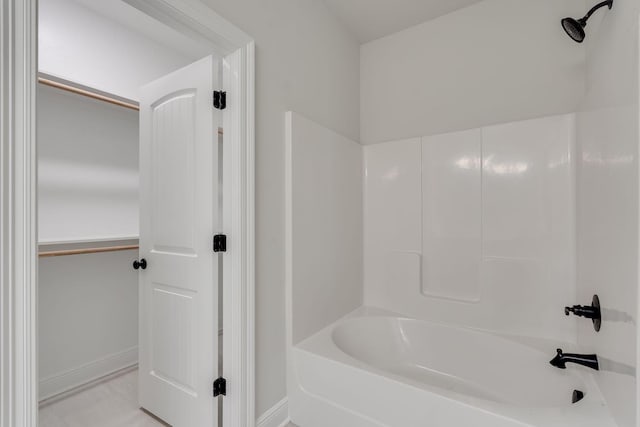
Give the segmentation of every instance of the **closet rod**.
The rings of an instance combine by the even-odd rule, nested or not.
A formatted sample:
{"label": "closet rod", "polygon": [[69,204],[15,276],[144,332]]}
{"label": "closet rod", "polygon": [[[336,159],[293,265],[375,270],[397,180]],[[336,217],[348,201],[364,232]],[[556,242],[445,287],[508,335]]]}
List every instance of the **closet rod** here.
{"label": "closet rod", "polygon": [[139,245],[122,245],[120,246],[116,246],[100,247],[92,248],[70,249],[43,251],[39,251],[39,257],[51,257],[62,256],[75,255],[97,253],[110,252],[131,250],[135,250],[139,249]]}
{"label": "closet rod", "polygon": [[[41,84],[84,96],[94,99],[99,100],[119,106],[137,111],[139,111],[139,107],[137,104],[110,97],[106,95],[77,87],[41,76],[39,76],[37,81]],[[218,127],[218,134],[223,136],[223,129]]]}
{"label": "closet rod", "polygon": [[85,89],[80,88],[40,76],[39,76],[37,81],[41,84],[63,90],[83,96],[102,101],[133,110],[139,111],[139,106],[133,103],[124,101]]}

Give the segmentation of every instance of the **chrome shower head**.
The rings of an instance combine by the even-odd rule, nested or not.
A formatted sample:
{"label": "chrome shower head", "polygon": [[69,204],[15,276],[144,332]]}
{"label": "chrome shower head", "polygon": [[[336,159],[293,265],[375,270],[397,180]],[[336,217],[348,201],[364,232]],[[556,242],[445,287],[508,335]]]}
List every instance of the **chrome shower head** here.
{"label": "chrome shower head", "polygon": [[605,0],[593,7],[583,18],[579,19],[568,17],[561,20],[562,27],[569,36],[576,42],[581,43],[584,41],[586,35],[584,29],[586,26],[588,20],[595,11],[605,6],[611,9],[613,5],[613,0]]}

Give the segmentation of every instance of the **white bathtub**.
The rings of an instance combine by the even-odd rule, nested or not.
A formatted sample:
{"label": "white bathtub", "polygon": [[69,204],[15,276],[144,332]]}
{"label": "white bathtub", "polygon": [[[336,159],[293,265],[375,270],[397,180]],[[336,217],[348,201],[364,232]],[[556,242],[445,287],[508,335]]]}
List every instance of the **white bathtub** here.
{"label": "white bathtub", "polygon": [[[316,334],[289,350],[289,407],[292,421],[302,427],[365,427],[378,426],[401,427],[505,427],[510,426],[579,427],[615,427],[590,372],[585,368],[569,365],[566,370],[555,369],[548,362],[555,354],[555,344],[548,341],[509,337],[391,315],[375,309],[362,309]],[[581,390],[585,395],[579,403],[571,404],[573,390]],[[564,351],[573,350],[565,344]]]}

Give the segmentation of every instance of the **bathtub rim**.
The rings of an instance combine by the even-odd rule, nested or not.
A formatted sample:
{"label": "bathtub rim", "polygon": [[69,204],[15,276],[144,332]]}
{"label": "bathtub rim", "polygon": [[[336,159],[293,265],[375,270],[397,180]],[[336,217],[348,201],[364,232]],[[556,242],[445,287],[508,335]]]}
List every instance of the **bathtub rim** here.
{"label": "bathtub rim", "polygon": [[[534,351],[543,351],[555,346],[561,346],[569,351],[578,351],[579,347],[575,344],[534,337],[518,336],[482,329],[417,318],[370,306],[362,306],[296,344],[288,345],[287,356],[288,394],[305,393],[312,397],[319,398],[301,383],[296,367],[297,357],[305,353],[311,356],[323,359],[330,363],[334,363],[410,387],[420,393],[424,393],[436,399],[441,399],[511,420],[515,423],[527,423],[522,425],[542,426],[547,424],[537,422],[538,419],[557,418],[570,413],[572,418],[581,418],[583,412],[585,420],[591,419],[595,412],[613,422],[606,404],[593,376],[589,373],[578,369],[577,373],[584,386],[585,397],[579,402],[563,406],[539,407],[515,406],[511,404],[482,399],[435,386],[424,387],[413,383],[400,376],[371,365],[349,355],[341,350],[333,341],[332,334],[336,326],[350,319],[372,317],[390,317],[428,323],[436,326],[486,334],[512,341],[517,344],[528,346]],[[608,427],[610,424],[599,424],[603,427]],[[345,408],[334,402],[338,407]]]}

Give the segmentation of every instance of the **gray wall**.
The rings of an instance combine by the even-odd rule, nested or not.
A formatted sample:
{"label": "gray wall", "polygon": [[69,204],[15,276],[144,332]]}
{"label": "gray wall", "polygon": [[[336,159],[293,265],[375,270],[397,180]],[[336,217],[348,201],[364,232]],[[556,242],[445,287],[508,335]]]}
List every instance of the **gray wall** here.
{"label": "gray wall", "polygon": [[42,242],[89,239],[94,238],[138,237],[138,206],[139,202],[138,165],[138,112],[45,86],[38,85],[38,241]]}
{"label": "gray wall", "polygon": [[203,0],[221,15],[242,29],[256,40],[256,231],[256,333],[257,337],[256,362],[256,411],[257,417],[286,395],[285,337],[284,224],[284,183],[285,111],[293,110],[353,140],[359,141],[359,44],[326,9],[322,2],[315,0]]}
{"label": "gray wall", "polygon": [[210,54],[210,50],[155,21],[150,17],[120,1],[72,0],[38,0],[39,40],[38,65],[39,71],[115,95],[135,100],[139,100],[139,87]]}
{"label": "gray wall", "polygon": [[39,261],[38,355],[39,359],[40,397],[44,398],[73,386],[81,384],[137,362],[138,330],[138,276],[131,266],[131,261],[137,257],[137,250],[110,253],[44,258]]}
{"label": "gray wall", "polygon": [[585,0],[485,0],[463,9],[363,45],[361,51],[361,142],[366,144],[455,131],[514,121],[575,111],[584,91],[584,72],[585,48],[569,40],[559,24],[561,17],[583,14],[585,7]]}
{"label": "gray wall", "polygon": [[[40,85],[38,89],[39,240],[54,241],[123,236],[138,236],[138,116],[137,112]],[[38,337],[40,397],[46,397],[137,362],[138,308],[138,279],[130,264],[137,256],[137,251],[43,258],[39,260],[38,312]]]}

